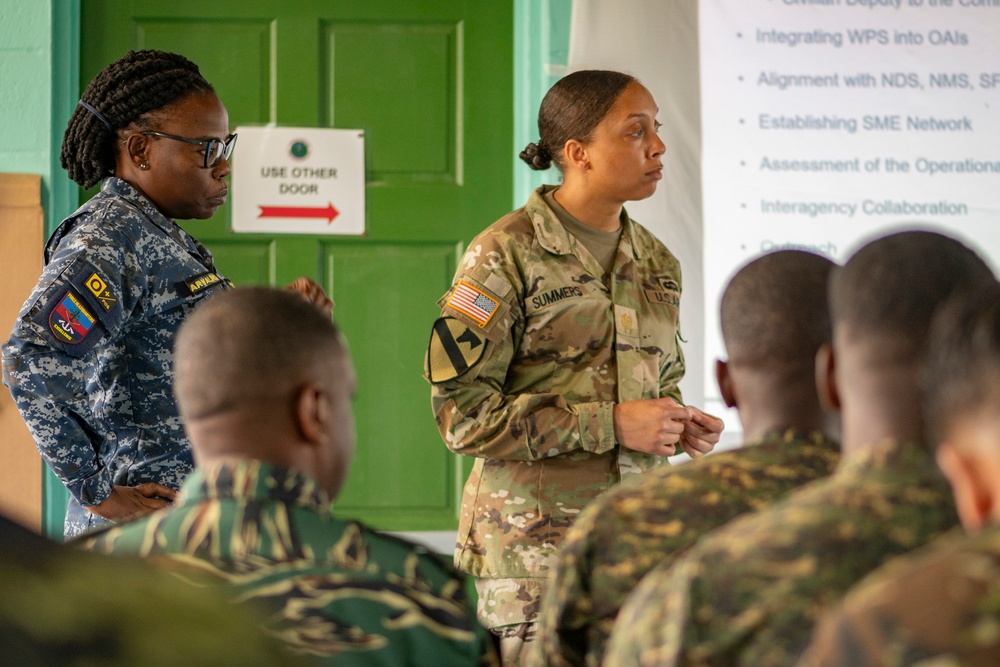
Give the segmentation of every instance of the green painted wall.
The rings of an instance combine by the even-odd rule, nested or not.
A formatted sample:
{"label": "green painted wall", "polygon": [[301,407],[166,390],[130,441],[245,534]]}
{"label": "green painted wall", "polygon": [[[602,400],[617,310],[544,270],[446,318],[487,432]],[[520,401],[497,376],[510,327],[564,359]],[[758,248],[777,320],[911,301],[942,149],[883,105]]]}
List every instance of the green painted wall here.
{"label": "green painted wall", "polygon": [[7,172],[40,173],[47,178],[51,171],[51,108],[52,92],[47,84],[52,79],[52,6],[44,2],[27,3],[16,0],[0,0],[0,93],[4,102],[0,107],[0,170]]}
{"label": "green painted wall", "polygon": [[49,230],[75,208],[76,190],[59,165],[58,157],[63,129],[75,104],[78,87],[78,52],[79,0],[52,0],[46,1],[0,0],[0,100],[0,172],[41,173],[43,180],[42,200]]}

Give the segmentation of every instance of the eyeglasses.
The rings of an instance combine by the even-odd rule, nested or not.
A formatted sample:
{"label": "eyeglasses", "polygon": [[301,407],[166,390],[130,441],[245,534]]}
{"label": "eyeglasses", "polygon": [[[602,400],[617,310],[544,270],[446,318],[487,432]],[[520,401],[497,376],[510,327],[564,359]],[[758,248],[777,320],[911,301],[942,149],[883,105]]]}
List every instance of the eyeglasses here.
{"label": "eyeglasses", "polygon": [[217,139],[203,140],[199,140],[153,131],[142,131],[140,134],[148,136],[152,136],[180,141],[205,147],[204,156],[204,168],[210,168],[215,167],[223,157],[229,161],[233,152],[236,141],[238,135],[234,133],[229,135],[224,141]]}

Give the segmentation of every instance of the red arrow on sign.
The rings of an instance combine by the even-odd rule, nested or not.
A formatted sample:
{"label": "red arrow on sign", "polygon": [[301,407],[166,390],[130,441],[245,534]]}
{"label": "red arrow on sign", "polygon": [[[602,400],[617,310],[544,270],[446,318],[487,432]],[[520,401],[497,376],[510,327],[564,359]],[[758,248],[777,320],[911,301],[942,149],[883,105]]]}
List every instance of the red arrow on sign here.
{"label": "red arrow on sign", "polygon": [[260,210],[259,218],[264,218],[268,217],[277,218],[323,218],[327,219],[329,225],[339,215],[339,211],[330,202],[326,208],[307,207],[259,206]]}

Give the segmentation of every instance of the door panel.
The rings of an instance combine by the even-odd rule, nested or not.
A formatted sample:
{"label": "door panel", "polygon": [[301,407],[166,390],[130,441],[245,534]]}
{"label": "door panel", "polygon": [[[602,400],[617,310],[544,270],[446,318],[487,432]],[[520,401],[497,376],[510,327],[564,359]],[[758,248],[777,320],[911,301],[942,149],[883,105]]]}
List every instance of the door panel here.
{"label": "door panel", "polygon": [[[240,117],[242,122],[264,123],[271,117],[273,69],[271,63],[275,50],[272,22],[268,20],[251,21],[231,19],[136,18],[131,31],[135,43],[128,48],[154,48],[183,54],[197,64],[216,89],[233,117]],[[219,58],[224,53],[239,54],[238,58]],[[85,52],[89,45],[85,34],[83,38]]]}
{"label": "door panel", "polygon": [[327,82],[327,125],[366,128],[368,169],[371,182],[380,184],[457,183],[460,159],[457,153],[461,105],[460,88],[461,24],[379,23],[335,23],[327,26],[324,48],[332,75]]}
{"label": "door panel", "polygon": [[[415,333],[397,323],[431,321],[438,315],[435,303],[440,294],[439,284],[450,281],[455,269],[456,244],[405,244],[380,242],[351,244],[324,243],[325,282],[332,287],[338,321],[348,341],[359,375],[354,407],[359,445],[352,464],[349,481],[336,504],[339,513],[378,522],[382,515],[393,516],[413,530],[430,530],[450,525],[456,504],[460,472],[456,457],[443,446],[430,413],[429,392],[422,376],[424,351],[430,330]],[[360,369],[378,369],[364,374]],[[424,448],[418,443],[433,443]],[[362,293],[367,298],[353,298]]]}
{"label": "door panel", "polygon": [[225,276],[237,285],[260,284],[274,284],[273,271],[276,261],[276,242],[269,240],[262,240],[258,242],[231,243],[223,241],[217,241],[213,243],[212,251],[220,264],[225,266]]}
{"label": "door panel", "polygon": [[397,530],[448,530],[456,523],[463,466],[442,444],[430,411],[429,388],[422,378],[423,354],[437,310],[435,302],[448,287],[463,243],[509,209],[512,187],[513,3],[478,0],[257,0],[240,3],[206,3],[201,0],[89,0],[81,5],[81,80],[85,85],[98,71],[130,49],[157,48],[179,52],[196,62],[228,108],[232,125],[275,123],[290,126],[360,128],[366,131],[366,236],[358,237],[237,234],[230,232],[231,212],[227,204],[210,220],[181,223],[214,252],[220,270],[237,284],[285,284],[301,274],[320,280],[336,302],[334,317],[347,336],[360,382],[354,408],[359,441],[349,480],[337,504],[339,514],[362,518],[381,528]]}

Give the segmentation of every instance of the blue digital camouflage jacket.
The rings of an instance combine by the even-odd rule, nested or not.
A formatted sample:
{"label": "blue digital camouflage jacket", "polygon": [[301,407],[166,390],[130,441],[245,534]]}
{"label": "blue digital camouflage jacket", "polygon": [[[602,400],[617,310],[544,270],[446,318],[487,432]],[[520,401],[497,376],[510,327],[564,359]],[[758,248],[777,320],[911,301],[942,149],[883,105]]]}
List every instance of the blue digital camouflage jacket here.
{"label": "blue digital camouflage jacket", "polygon": [[65,527],[67,538],[106,521],[80,506],[102,503],[114,486],[157,482],[177,489],[194,465],[172,393],[172,343],[179,326],[197,302],[230,285],[216,270],[209,252],[126,182],[111,176],[103,181],[101,191],[61,224],[46,244],[44,272],[21,310],[9,339],[3,346],[3,383],[7,385],[45,461],[72,494]]}

